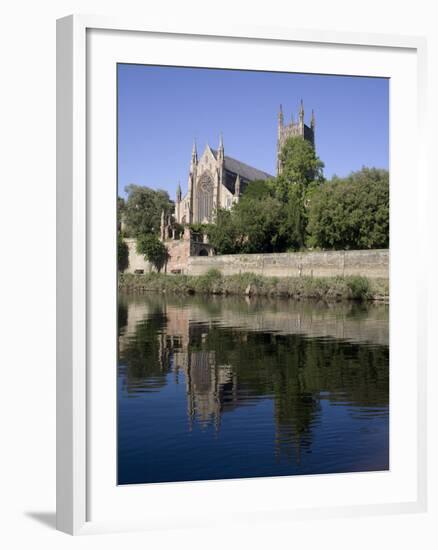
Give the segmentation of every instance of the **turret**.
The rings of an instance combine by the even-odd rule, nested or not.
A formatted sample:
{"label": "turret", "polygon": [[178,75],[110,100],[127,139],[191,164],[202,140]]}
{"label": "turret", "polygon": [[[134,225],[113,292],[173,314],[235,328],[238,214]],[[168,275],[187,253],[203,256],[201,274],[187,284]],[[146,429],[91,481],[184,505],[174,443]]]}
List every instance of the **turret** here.
{"label": "turret", "polygon": [[221,132],[220,135],[218,151],[218,161],[223,161],[224,159],[224,152],[223,137]]}
{"label": "turret", "polygon": [[191,168],[192,168],[197,165],[198,161],[196,142],[194,139],[192,150],[191,164]]}
{"label": "turret", "polygon": [[303,100],[301,99],[299,114],[299,121],[300,125],[304,125],[304,109]]}
{"label": "turret", "polygon": [[277,174],[278,176],[281,172],[282,167],[281,165],[281,161],[280,156],[281,158],[282,137],[284,125],[284,119],[282,105],[281,103],[279,107],[278,118],[277,143]]}
{"label": "turret", "polygon": [[240,195],[240,177],[238,173],[236,178],[235,185],[235,190],[234,194],[237,199]]}
{"label": "turret", "polygon": [[278,126],[281,127],[282,127],[284,123],[284,119],[282,105],[281,103],[279,107],[278,120]]}
{"label": "turret", "polygon": [[220,186],[224,184],[225,180],[225,170],[224,147],[222,132],[220,133],[219,144],[217,154],[217,177],[214,182],[213,199],[213,211],[216,211],[220,206]]}
{"label": "turret", "polygon": [[190,166],[190,170],[188,180],[188,202],[187,206],[188,210],[188,218],[185,223],[192,223],[193,211],[193,194],[196,178],[197,172],[198,158],[197,154],[196,141],[194,140],[192,149],[192,153]]}
{"label": "turret", "polygon": [[181,202],[182,195],[180,182],[178,182],[178,184],[176,192],[176,201],[177,203]]}

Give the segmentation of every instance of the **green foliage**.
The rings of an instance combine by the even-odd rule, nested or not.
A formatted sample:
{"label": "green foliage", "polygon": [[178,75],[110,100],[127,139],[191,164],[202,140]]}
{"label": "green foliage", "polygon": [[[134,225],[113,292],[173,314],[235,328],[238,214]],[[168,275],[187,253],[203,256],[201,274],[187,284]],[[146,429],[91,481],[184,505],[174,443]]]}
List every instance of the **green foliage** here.
{"label": "green foliage", "polygon": [[168,254],[167,249],[163,243],[154,235],[150,234],[145,234],[137,237],[137,252],[144,255],[146,259],[150,261],[156,268],[159,273],[165,264],[168,258]]}
{"label": "green foliage", "polygon": [[153,190],[147,187],[131,184],[126,187],[126,191],[128,195],[123,211],[124,218],[128,235],[132,237],[138,237],[142,235],[151,234],[158,235],[160,230],[161,214],[163,210],[167,216],[173,212],[173,203],[170,199],[167,192],[162,190]]}
{"label": "green foliage", "polygon": [[350,174],[347,178],[342,178],[335,177],[312,192],[309,206],[308,245],[328,249],[360,249],[387,248],[389,244],[389,173],[385,170],[364,167],[361,171]]}
{"label": "green foliage", "polygon": [[224,276],[217,270],[212,269],[202,276],[176,275],[169,275],[158,273],[139,275],[125,273],[119,274],[119,288],[129,293],[144,292],[173,292],[177,294],[201,294],[242,295],[284,297],[299,299],[309,299],[333,302],[344,300],[353,300],[360,301],[372,299],[386,300],[389,295],[388,281],[384,279],[370,279],[355,276],[339,277],[287,277],[283,278],[267,277],[251,273],[242,273],[228,276]]}
{"label": "green foliage", "polygon": [[219,209],[216,213],[215,223],[207,226],[206,231],[210,242],[219,254],[232,254],[237,252],[239,248],[239,240],[240,236],[239,229],[236,222],[236,217],[233,211],[223,209]]}
{"label": "green foliage", "polygon": [[371,286],[369,281],[366,277],[360,276],[352,276],[347,279],[347,284],[350,289],[352,294],[352,298],[358,300],[364,300],[370,297],[371,291]]}
{"label": "green foliage", "polygon": [[277,178],[275,186],[276,197],[284,204],[284,218],[279,230],[289,250],[298,250],[304,248],[306,239],[307,215],[308,196],[324,181],[322,171],[325,164],[317,157],[314,149],[308,141],[298,137],[292,137],[287,139],[282,149],[281,156],[283,167],[282,174]]}
{"label": "green foliage", "polygon": [[193,292],[204,293],[218,294],[222,293],[221,285],[222,281],[222,276],[219,270],[215,269],[211,269],[204,274],[198,277],[192,278]]}
{"label": "green foliage", "polygon": [[117,240],[118,267],[118,270],[122,272],[128,267],[129,263],[129,251],[128,247],[120,233],[118,233]]}
{"label": "green foliage", "polygon": [[217,211],[216,224],[208,228],[208,232],[211,244],[222,254],[283,252],[287,250],[299,250],[305,246],[307,218],[307,195],[321,182],[323,164],[316,156],[311,144],[300,138],[289,138],[285,143],[282,153],[284,168],[282,175],[276,179],[264,181],[255,181],[248,185],[238,203],[229,211]]}
{"label": "green foliage", "polygon": [[233,212],[234,222],[238,229],[239,237],[239,251],[243,253],[266,253],[279,251],[285,247],[285,243],[281,239],[282,235],[279,230],[284,216],[284,208],[281,202],[273,196],[267,196],[263,198],[255,199],[248,197],[243,197],[241,201],[234,207]]}
{"label": "green foliage", "polygon": [[202,234],[206,232],[209,226],[207,224],[197,223],[191,223],[193,224],[189,224],[189,226],[190,230],[194,233]]}
{"label": "green foliage", "polygon": [[315,150],[309,142],[299,137],[291,137],[286,140],[281,152],[281,158],[283,165],[283,170],[279,179],[289,184],[301,185],[305,189],[311,184],[315,182],[323,182],[323,171],[324,164],[316,155]]}
{"label": "green foliage", "polygon": [[306,199],[306,195],[302,185],[298,184],[288,185],[284,180],[280,180],[277,185],[277,197],[282,197],[282,203],[283,207],[278,229],[279,241],[285,244],[285,248],[289,250],[299,250],[303,248],[305,243],[305,234],[307,222]]}
{"label": "green foliage", "polygon": [[269,195],[262,198],[256,198],[244,195],[231,211],[219,210],[216,216],[216,223],[208,227],[209,242],[214,246],[217,252],[221,254],[269,252],[275,252],[285,247],[285,243],[280,242],[282,236],[279,232],[279,226],[284,215],[283,206],[280,201]]}
{"label": "green foliage", "polygon": [[266,198],[274,195],[274,179],[272,180],[258,180],[252,181],[250,185],[247,185],[244,191],[242,198],[247,199],[254,199],[258,200]]}
{"label": "green foliage", "polygon": [[124,213],[125,207],[125,200],[121,197],[117,197],[117,218],[119,222],[120,222]]}

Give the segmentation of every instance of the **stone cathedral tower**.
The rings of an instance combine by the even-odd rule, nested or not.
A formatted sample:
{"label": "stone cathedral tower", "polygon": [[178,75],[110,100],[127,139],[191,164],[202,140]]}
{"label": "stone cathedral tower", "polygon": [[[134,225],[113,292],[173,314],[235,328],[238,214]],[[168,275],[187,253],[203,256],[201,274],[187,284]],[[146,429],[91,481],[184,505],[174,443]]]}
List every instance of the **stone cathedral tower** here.
{"label": "stone cathedral tower", "polygon": [[[225,155],[224,142],[221,133],[218,148],[214,149],[207,144],[202,154],[198,158],[198,152],[195,142],[193,145],[189,169],[187,192],[183,197],[180,182],[176,187],[175,219],[179,224],[186,225],[197,223],[212,223],[216,212],[219,208],[230,209],[234,203],[238,202],[248,185],[257,180],[267,180],[273,177],[269,174],[232,157]],[[297,123],[292,118],[290,122],[285,124],[281,104],[278,116],[277,151],[276,167],[277,175],[282,173],[281,151],[287,139],[293,136],[300,137],[308,141],[315,147],[315,119],[313,110],[309,126],[304,123],[304,107],[302,99],[301,101]]]}
{"label": "stone cathedral tower", "polygon": [[294,136],[301,137],[311,143],[314,148],[315,146],[315,118],[313,110],[312,111],[310,126],[307,126],[304,122],[304,107],[302,99],[301,102],[299,112],[298,121],[294,123],[293,114],[289,124],[284,124],[284,116],[281,104],[280,107],[278,117],[277,153],[277,175],[281,175],[283,168],[281,158],[281,151],[287,139]]}

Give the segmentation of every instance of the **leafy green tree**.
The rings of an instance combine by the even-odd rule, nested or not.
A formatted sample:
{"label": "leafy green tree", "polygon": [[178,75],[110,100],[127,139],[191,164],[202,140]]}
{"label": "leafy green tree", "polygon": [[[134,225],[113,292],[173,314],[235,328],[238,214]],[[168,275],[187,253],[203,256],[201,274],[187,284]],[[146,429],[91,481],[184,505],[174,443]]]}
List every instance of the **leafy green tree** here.
{"label": "leafy green tree", "polygon": [[305,247],[305,243],[307,220],[306,199],[306,195],[303,191],[302,185],[298,184],[288,186],[283,203],[282,218],[278,229],[280,242],[284,242],[286,250],[299,250]]}
{"label": "leafy green tree", "polygon": [[234,224],[237,230],[239,247],[240,251],[244,253],[254,253],[275,252],[283,250],[286,245],[284,238],[284,234],[280,230],[282,223],[284,223],[284,209],[282,203],[276,198],[271,196],[258,199],[247,197],[242,197],[238,204],[233,208],[232,216]]}
{"label": "leafy green tree", "polygon": [[311,194],[309,205],[308,245],[329,249],[360,249],[387,248],[389,244],[389,176],[388,171],[374,168],[362,168],[362,170],[355,172],[344,178],[333,177],[332,180],[322,185]]}
{"label": "leafy green tree", "polygon": [[281,157],[283,168],[281,175],[275,181],[275,194],[284,206],[284,214],[281,226],[279,228],[279,240],[286,243],[287,249],[292,250],[302,249],[305,245],[306,237],[306,229],[308,221],[308,214],[307,209],[309,198],[314,188],[318,187],[324,180],[323,171],[324,164],[316,155],[315,150],[309,142],[299,137],[291,137],[286,140],[281,152]]}
{"label": "leafy green tree", "polygon": [[128,247],[121,234],[119,232],[117,236],[118,260],[118,270],[121,272],[128,268],[129,262],[129,251]]}
{"label": "leafy green tree", "polygon": [[275,187],[275,179],[270,180],[257,180],[253,181],[245,187],[243,194],[244,199],[263,199],[274,195]]}
{"label": "leafy green tree", "polygon": [[158,272],[160,272],[169,257],[167,249],[164,244],[160,241],[156,235],[150,234],[145,234],[138,237],[137,238],[136,248],[138,253],[144,255],[146,259],[150,261],[154,265]]}
{"label": "leafy green tree", "polygon": [[128,195],[123,211],[126,230],[129,236],[134,237],[138,237],[142,235],[151,234],[158,235],[160,227],[161,216],[162,210],[167,215],[172,213],[174,206],[167,192],[162,190],[153,190],[147,187],[131,184],[126,187],[126,191]]}
{"label": "leafy green tree", "polygon": [[298,137],[291,137],[286,140],[281,152],[281,158],[283,166],[282,174],[278,179],[280,184],[295,184],[302,185],[305,190],[313,183],[321,183],[323,180],[323,170],[324,164],[317,156],[314,148],[308,141]]}
{"label": "leafy green tree", "polygon": [[210,243],[215,247],[217,253],[222,254],[231,254],[239,252],[240,248],[240,234],[239,229],[235,221],[236,219],[233,210],[218,209],[215,216],[215,223],[205,227]]}
{"label": "leafy green tree", "polygon": [[119,222],[120,222],[124,212],[125,206],[125,200],[121,197],[118,196],[117,199],[117,218]]}

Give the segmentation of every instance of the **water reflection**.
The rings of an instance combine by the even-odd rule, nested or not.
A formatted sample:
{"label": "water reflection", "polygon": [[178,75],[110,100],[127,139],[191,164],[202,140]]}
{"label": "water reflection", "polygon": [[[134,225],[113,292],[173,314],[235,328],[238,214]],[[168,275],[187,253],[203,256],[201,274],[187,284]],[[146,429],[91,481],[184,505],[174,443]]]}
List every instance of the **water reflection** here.
{"label": "water reflection", "polygon": [[[284,300],[252,300],[224,298],[168,298],[147,296],[134,298],[121,297],[119,307],[119,483],[197,479],[383,469],[388,468],[388,306],[332,305]],[[180,453],[183,466],[172,458],[172,453]]]}

